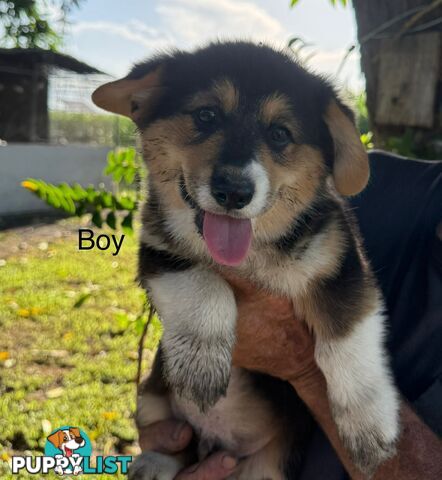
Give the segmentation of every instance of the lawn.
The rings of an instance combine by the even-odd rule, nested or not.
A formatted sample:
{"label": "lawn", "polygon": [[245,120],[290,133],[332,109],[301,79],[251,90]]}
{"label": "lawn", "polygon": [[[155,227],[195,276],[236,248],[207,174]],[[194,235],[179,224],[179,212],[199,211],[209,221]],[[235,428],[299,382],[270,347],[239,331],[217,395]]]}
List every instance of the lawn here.
{"label": "lawn", "polygon": [[[54,429],[63,425],[77,426],[84,430],[92,441],[94,454],[133,454],[136,450],[136,434],[132,418],[135,405],[135,379],[137,366],[137,349],[142,323],[136,319],[144,304],[144,295],[134,281],[136,270],[136,238],[126,237],[118,256],[112,256],[111,251],[78,251],[78,221],[65,220],[49,227],[13,230],[0,233],[0,456],[0,479],[35,478],[39,475],[11,475],[7,462],[13,454],[42,454],[47,435]],[[146,371],[161,332],[158,321],[154,321],[147,334],[144,371]],[[88,478],[116,478],[116,476],[88,475]],[[45,478],[57,478],[53,475]]]}

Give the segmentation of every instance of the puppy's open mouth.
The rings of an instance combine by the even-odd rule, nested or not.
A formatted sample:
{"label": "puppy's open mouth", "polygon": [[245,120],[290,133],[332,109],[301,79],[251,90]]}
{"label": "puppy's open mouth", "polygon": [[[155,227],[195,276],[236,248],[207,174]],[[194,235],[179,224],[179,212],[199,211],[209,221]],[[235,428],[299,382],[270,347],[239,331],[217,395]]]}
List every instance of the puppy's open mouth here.
{"label": "puppy's open mouth", "polygon": [[222,215],[203,210],[199,206],[189,193],[185,185],[184,178],[182,178],[180,184],[180,189],[182,197],[191,208],[197,210],[197,217],[202,217],[202,235],[210,254],[215,262],[222,265],[231,266],[237,266],[241,264],[246,257],[250,247],[252,238],[252,229],[251,220],[246,218],[237,218],[227,215]]}
{"label": "puppy's open mouth", "polygon": [[206,211],[204,212],[203,229],[203,237],[210,253],[213,259],[218,263],[223,265],[234,266],[241,264],[246,257],[251,244],[252,234],[252,227],[250,219],[240,219],[225,215],[218,215]]}

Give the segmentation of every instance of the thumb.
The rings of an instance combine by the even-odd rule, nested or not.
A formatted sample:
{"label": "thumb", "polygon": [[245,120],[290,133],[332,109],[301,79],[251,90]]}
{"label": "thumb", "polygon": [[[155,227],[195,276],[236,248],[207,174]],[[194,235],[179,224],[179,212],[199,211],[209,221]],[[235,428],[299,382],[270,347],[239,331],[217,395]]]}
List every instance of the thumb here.
{"label": "thumb", "polygon": [[238,464],[238,460],[226,452],[220,451],[210,456],[205,460],[202,463],[194,465],[186,469],[179,473],[175,480],[223,480],[230,478],[235,469]]}
{"label": "thumb", "polygon": [[154,451],[162,453],[176,453],[186,448],[192,437],[193,433],[191,428],[186,422],[170,419],[169,420],[159,421],[148,426],[139,428],[139,444],[142,451]]}

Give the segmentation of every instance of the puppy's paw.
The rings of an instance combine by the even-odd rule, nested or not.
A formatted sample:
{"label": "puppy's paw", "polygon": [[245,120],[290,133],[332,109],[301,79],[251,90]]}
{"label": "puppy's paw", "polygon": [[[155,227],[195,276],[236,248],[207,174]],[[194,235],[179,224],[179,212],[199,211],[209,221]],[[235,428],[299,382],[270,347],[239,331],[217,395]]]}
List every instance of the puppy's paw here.
{"label": "puppy's paw", "polygon": [[129,469],[128,476],[129,480],[173,480],[182,467],[181,463],[174,458],[169,456],[153,452],[146,452],[135,458]]}
{"label": "puppy's paw", "polygon": [[348,451],[354,464],[369,478],[373,475],[379,466],[394,455],[396,451],[395,444],[397,442],[387,440],[382,436],[382,432],[374,430],[365,432],[353,433],[349,435],[341,435],[342,440]]}
{"label": "puppy's paw", "polygon": [[333,405],[334,416],[342,442],[348,451],[354,464],[369,478],[381,464],[395,454],[399,427],[397,415],[397,410],[395,406],[382,404],[382,394],[379,399],[368,401],[357,406],[341,408]]}
{"label": "puppy's paw", "polygon": [[176,337],[168,339],[163,350],[168,381],[175,392],[179,395],[197,404],[204,413],[217,402],[221,396],[225,396],[229,382],[231,367],[231,355],[233,340],[229,341],[221,338],[208,340],[189,337]]}

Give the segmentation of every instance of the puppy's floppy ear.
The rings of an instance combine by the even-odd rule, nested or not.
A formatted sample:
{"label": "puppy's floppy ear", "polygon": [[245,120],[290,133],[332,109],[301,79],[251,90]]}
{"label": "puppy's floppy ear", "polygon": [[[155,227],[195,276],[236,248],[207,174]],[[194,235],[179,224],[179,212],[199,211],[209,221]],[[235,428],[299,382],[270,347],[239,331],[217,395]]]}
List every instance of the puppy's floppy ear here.
{"label": "puppy's floppy ear", "polygon": [[337,191],[343,195],[355,195],[363,190],[368,183],[369,175],[369,164],[367,154],[360,140],[359,134],[355,125],[351,118],[342,108],[335,99],[330,101],[325,113],[324,118],[333,140],[334,148],[333,178]]}
{"label": "puppy's floppy ear", "polygon": [[64,435],[62,431],[60,429],[49,436],[48,435],[47,440],[51,442],[56,448],[60,448],[61,444],[63,443],[63,439]]}
{"label": "puppy's floppy ear", "polygon": [[164,89],[161,83],[161,67],[157,67],[140,78],[134,78],[126,77],[119,80],[107,83],[101,86],[94,91],[92,95],[93,102],[99,107],[110,112],[126,116],[137,122],[141,117],[149,114]]}

